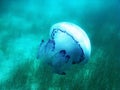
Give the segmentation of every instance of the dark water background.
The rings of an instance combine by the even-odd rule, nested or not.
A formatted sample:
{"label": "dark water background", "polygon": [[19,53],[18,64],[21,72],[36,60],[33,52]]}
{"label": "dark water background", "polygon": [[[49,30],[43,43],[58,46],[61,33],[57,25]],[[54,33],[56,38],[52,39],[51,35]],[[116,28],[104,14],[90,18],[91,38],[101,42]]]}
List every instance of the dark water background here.
{"label": "dark water background", "polygon": [[[120,90],[120,1],[118,0],[0,0],[0,90]],[[86,65],[82,66],[73,66],[71,70],[64,76],[57,75],[50,72],[46,67],[41,65],[37,59],[36,61],[36,52],[41,39],[47,39],[49,34],[49,30],[52,24],[63,21],[68,21],[77,24],[83,28],[90,38],[92,49],[91,57],[89,61]]]}

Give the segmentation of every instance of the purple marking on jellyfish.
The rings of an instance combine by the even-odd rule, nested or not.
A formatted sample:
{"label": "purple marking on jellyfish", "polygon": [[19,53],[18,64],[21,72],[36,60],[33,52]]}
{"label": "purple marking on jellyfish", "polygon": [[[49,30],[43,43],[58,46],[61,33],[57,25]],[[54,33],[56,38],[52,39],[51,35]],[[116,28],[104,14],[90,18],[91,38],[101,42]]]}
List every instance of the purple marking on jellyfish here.
{"label": "purple marking on jellyfish", "polygon": [[64,57],[66,53],[66,51],[64,50],[62,50],[59,52],[62,57]]}

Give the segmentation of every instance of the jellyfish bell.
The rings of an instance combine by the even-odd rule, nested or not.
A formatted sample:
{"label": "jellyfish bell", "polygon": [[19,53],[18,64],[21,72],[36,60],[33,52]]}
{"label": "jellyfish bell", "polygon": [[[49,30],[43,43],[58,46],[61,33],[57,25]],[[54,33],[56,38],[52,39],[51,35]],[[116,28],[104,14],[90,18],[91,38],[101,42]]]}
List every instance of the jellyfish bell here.
{"label": "jellyfish bell", "polygon": [[47,63],[51,66],[54,72],[58,74],[65,75],[65,73],[73,64],[86,63],[90,57],[91,49],[90,41],[86,33],[78,26],[72,23],[66,22],[59,22],[61,23],[57,23],[52,26],[50,32],[50,39],[46,42],[40,42],[43,44],[40,44],[40,48],[38,53],[38,57],[41,57],[45,55],[47,59],[46,62]]}
{"label": "jellyfish bell", "polygon": [[90,56],[91,50],[90,40],[89,39],[86,33],[78,26],[72,23],[66,22],[60,22],[62,23],[58,23],[54,25],[53,25],[50,31],[50,35],[51,39],[53,39],[56,43],[56,50],[64,49],[71,55],[69,56],[74,56],[71,58],[76,58],[72,61],[78,61],[77,57],[78,58],[82,59],[81,58],[81,57],[85,59],[82,60],[85,62],[87,62]]}

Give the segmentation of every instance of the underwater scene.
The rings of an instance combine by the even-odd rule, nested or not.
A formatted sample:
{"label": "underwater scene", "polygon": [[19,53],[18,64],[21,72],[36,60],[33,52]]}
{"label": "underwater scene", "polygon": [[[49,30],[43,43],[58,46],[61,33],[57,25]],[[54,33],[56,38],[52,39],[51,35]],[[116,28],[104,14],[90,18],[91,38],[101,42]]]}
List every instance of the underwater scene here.
{"label": "underwater scene", "polygon": [[0,90],[120,90],[120,0],[0,0]]}

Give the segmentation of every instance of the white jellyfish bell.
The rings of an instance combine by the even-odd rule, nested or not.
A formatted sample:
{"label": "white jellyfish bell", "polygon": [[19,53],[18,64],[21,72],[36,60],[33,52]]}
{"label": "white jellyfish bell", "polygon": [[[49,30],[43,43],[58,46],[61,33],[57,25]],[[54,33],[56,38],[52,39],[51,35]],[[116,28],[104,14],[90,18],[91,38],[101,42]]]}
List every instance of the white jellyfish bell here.
{"label": "white jellyfish bell", "polygon": [[90,56],[91,52],[91,48],[90,41],[86,33],[78,26],[72,23],[66,22],[61,22],[56,24],[55,24],[51,27],[49,40],[45,42],[43,39],[41,42],[41,44],[40,44],[37,58],[39,59],[41,57],[45,56],[45,63],[51,66],[53,71],[54,72],[61,75],[65,75],[66,70],[67,70],[74,64],[85,63],[87,62]]}

